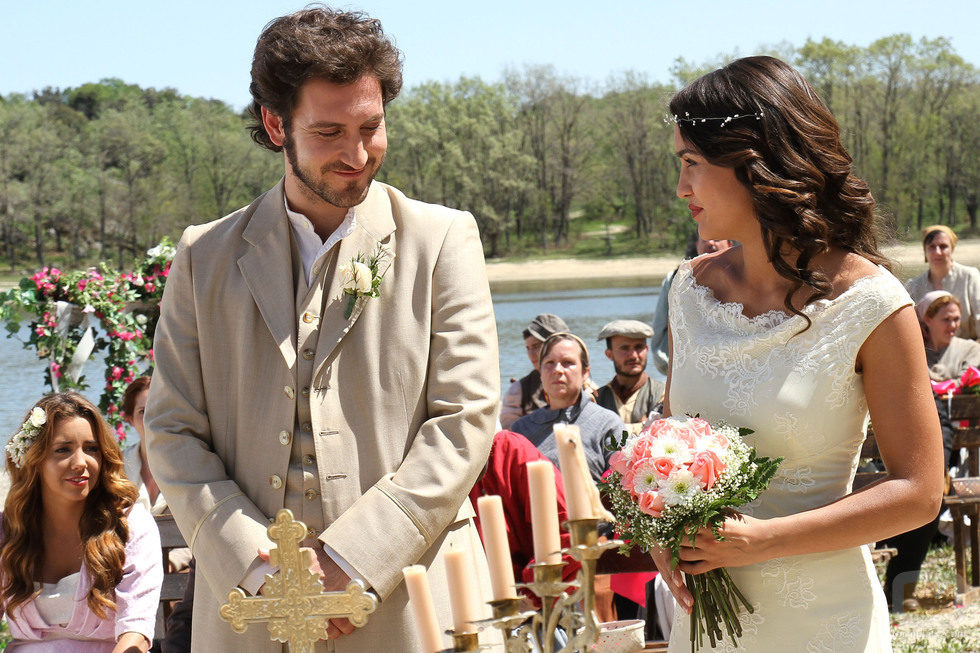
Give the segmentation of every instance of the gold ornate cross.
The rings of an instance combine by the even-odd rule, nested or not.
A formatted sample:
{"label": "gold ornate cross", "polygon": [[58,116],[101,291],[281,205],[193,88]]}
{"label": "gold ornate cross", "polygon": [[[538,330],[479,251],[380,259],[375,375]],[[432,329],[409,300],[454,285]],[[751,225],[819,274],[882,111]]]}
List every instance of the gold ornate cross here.
{"label": "gold ornate cross", "polygon": [[315,641],[327,638],[328,618],[347,618],[357,627],[363,626],[377,607],[377,597],[367,592],[360,581],[352,580],[343,592],[325,592],[317,575],[309,570],[312,559],[312,551],[300,549],[299,544],[307,534],[306,526],[293,518],[291,511],[282,509],[268,528],[268,535],[277,547],[270,550],[270,563],[279,567],[278,571],[266,577],[264,593],[260,596],[247,597],[239,587],[229,593],[228,602],[220,608],[220,616],[229,623],[236,632],[244,632],[249,623],[266,622],[271,639],[289,644],[291,653],[313,653]]}

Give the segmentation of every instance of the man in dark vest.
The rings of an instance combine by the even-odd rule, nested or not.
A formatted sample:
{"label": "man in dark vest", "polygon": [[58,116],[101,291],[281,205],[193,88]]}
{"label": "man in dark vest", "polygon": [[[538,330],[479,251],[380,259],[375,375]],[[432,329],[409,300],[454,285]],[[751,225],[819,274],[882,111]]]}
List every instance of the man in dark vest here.
{"label": "man in dark vest", "polygon": [[518,380],[513,380],[502,399],[499,420],[502,427],[508,429],[519,418],[539,408],[546,406],[547,402],[544,397],[539,369],[539,355],[542,345],[552,334],[569,331],[568,326],[560,317],[552,314],[540,314],[534,318],[522,333],[528,357],[533,367],[530,373]]}
{"label": "man in dark vest", "polygon": [[616,320],[604,326],[596,340],[606,340],[606,355],[613,363],[616,375],[609,383],[599,389],[596,402],[601,406],[617,413],[631,431],[638,432],[652,410],[661,411],[665,386],[662,382],[650,378],[645,371],[649,349],[647,339],[653,335],[651,327],[637,320]]}

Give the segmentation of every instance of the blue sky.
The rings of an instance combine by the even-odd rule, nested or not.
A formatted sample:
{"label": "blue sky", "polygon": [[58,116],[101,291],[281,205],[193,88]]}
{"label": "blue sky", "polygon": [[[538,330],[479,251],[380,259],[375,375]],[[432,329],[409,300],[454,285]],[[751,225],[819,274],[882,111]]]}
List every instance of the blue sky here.
{"label": "blue sky", "polygon": [[[428,80],[453,81],[464,75],[477,75],[489,81],[498,80],[506,66],[553,64],[558,70],[601,85],[613,74],[627,70],[643,71],[651,80],[669,82],[669,67],[678,56],[700,63],[723,53],[753,54],[760,47],[785,41],[795,45],[825,37],[864,47],[882,36],[904,32],[916,38],[946,36],[963,58],[980,68],[980,1],[968,0],[928,3],[923,0],[825,0],[821,2],[717,0],[609,0],[605,2],[513,0],[477,3],[442,0],[366,0],[334,6],[361,9],[379,18],[405,54],[406,88]],[[223,2],[176,0],[0,0],[0,71],[0,94],[25,93],[48,86],[67,87],[114,76],[144,87],[174,87],[184,94],[219,98],[240,109],[248,102],[248,71],[256,37],[270,18],[302,8],[304,1],[250,0]]]}

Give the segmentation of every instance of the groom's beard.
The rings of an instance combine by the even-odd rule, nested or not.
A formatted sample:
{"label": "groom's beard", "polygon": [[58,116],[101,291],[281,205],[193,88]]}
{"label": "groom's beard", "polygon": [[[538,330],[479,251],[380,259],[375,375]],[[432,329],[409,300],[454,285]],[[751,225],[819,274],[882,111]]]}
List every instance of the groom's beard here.
{"label": "groom's beard", "polygon": [[385,153],[379,158],[369,158],[365,165],[365,170],[360,178],[345,185],[339,189],[331,187],[324,177],[332,170],[349,171],[349,167],[339,163],[327,164],[321,167],[318,174],[313,165],[304,165],[299,161],[291,131],[287,129],[285,141],[283,145],[288,164],[296,177],[309,194],[333,206],[340,208],[350,208],[359,204],[365,199],[371,182],[375,177],[384,161]]}

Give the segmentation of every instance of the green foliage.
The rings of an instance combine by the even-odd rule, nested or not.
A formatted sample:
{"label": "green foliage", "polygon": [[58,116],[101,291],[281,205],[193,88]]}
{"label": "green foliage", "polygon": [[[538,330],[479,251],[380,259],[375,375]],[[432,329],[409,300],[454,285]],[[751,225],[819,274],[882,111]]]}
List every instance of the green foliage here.
{"label": "green foliage", "polygon": [[[694,226],[683,204],[675,198],[677,170],[669,126],[662,121],[669,96],[683,84],[744,54],[735,52],[690,61],[679,57],[669,71],[671,83],[658,83],[629,70],[597,84],[557,72],[553,67],[529,65],[505,71],[499,83],[464,77],[454,82],[427,82],[407,90],[386,108],[391,147],[380,178],[420,199],[472,211],[477,220],[488,256],[612,256],[681,249]],[[273,185],[282,173],[282,157],[256,146],[248,137],[246,118],[221,101],[184,96],[172,89],[146,89],[112,78],[67,89],[47,88],[33,94],[0,96],[0,256],[13,271],[56,265],[74,268],[114,259],[119,269],[164,236],[175,237],[186,225],[223,217]],[[756,48],[788,60],[804,74],[835,114],[857,175],[867,180],[893,231],[909,236],[926,224],[944,223],[966,232],[980,233],[977,217],[980,177],[980,80],[975,67],[961,59],[947,38],[916,40],[898,33],[862,47],[828,39],[810,40],[797,48],[785,43]]]}

